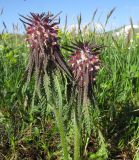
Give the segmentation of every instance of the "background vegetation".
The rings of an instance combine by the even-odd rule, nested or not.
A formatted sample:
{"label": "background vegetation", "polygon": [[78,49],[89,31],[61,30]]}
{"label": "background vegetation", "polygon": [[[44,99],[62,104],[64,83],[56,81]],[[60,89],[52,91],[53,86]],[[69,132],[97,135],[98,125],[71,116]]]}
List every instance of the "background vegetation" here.
{"label": "background vegetation", "polygon": [[[35,77],[32,78],[31,82],[27,85],[24,81],[24,72],[26,68],[28,60],[29,50],[23,36],[14,34],[2,33],[0,36],[0,160],[8,159],[11,160],[21,159],[34,160],[36,159],[49,160],[63,159],[63,145],[67,146],[68,154],[68,158],[72,159],[74,152],[74,129],[75,125],[74,120],[74,114],[70,112],[73,106],[67,103],[66,96],[64,92],[66,88],[65,84],[61,83],[61,77],[57,74],[55,81],[55,87],[50,94],[50,103],[46,103],[46,97],[45,92],[39,97],[34,90]],[[102,44],[106,46],[101,55],[102,66],[97,76],[96,84],[94,88],[95,98],[95,104],[91,104],[88,110],[84,110],[83,124],[82,128],[84,136],[82,147],[81,157],[82,159],[97,160],[114,160],[118,159],[129,160],[139,160],[139,76],[139,40],[134,33],[134,29],[132,27],[131,35],[126,37],[123,35],[116,37],[113,32],[106,33],[108,32],[97,33],[92,31],[88,31],[83,34],[84,38],[92,42],[96,42],[98,44]],[[64,31],[59,31],[60,41],[61,46],[66,45],[78,38],[78,33],[70,32]],[[70,53],[61,48],[64,58],[68,59]],[[62,132],[66,134],[62,137],[66,139],[65,144],[60,143]],[[45,78],[44,89],[48,87],[49,80]]]}

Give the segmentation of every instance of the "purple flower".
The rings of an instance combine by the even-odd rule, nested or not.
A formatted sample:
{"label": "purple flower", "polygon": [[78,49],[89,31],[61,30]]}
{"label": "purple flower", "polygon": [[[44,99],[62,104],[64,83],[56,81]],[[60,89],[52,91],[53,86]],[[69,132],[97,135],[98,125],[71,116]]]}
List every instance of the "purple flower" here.
{"label": "purple flower", "polygon": [[[94,82],[95,80],[97,71],[100,69],[100,63],[99,54],[100,50],[99,46],[93,46],[88,44],[90,43],[81,43],[78,48],[75,49],[75,50],[70,57],[69,63],[74,76],[76,81],[78,81],[78,83],[80,87],[84,87],[86,84],[87,83],[86,80],[87,77],[85,76],[88,76],[88,84],[90,80],[91,81]],[[78,45],[77,43],[76,47]]]}
{"label": "purple flower", "polygon": [[61,53],[59,44],[58,39],[59,41],[58,34],[58,30],[59,30],[58,26],[59,22],[56,22],[56,17],[59,15],[54,16],[48,12],[47,14],[44,13],[40,14],[36,13],[31,13],[31,15],[26,17],[22,16],[21,17],[25,20],[19,19],[24,23],[26,30],[27,37],[26,40],[29,44],[30,52],[29,63],[27,68],[28,76],[29,81],[31,77],[33,72],[35,71],[37,80],[38,81],[43,78],[44,73],[46,72],[50,74],[52,72],[56,70],[54,69],[59,69],[69,75],[71,75],[69,68],[64,60],[64,59]]}

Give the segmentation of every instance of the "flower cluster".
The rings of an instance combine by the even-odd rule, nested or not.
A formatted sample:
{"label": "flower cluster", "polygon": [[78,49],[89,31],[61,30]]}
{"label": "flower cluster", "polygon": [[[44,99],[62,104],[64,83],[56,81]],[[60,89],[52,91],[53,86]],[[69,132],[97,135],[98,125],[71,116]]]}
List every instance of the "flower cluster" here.
{"label": "flower cluster", "polygon": [[43,77],[43,75],[47,72],[48,74],[52,74],[55,70],[55,69],[59,69],[67,74],[71,76],[71,74],[69,68],[66,63],[62,55],[60,50],[60,46],[58,42],[58,26],[59,22],[56,21],[56,17],[59,15],[54,16],[48,12],[47,14],[43,13],[41,14],[35,13],[31,13],[31,15],[26,17],[22,16],[21,15],[22,19],[19,19],[24,23],[26,30],[27,37],[26,39],[29,45],[30,50],[30,54],[29,63],[27,69],[28,74],[27,78],[29,81],[31,77],[33,72],[37,73],[36,74],[36,77],[38,82],[42,81]]}
{"label": "flower cluster", "polygon": [[26,29],[28,37],[27,40],[32,48],[36,48],[40,47],[40,43],[42,47],[43,46],[50,44],[55,45],[57,44],[57,42],[58,28],[57,23],[53,23],[52,18],[51,20],[52,15],[48,13],[46,16],[44,13],[40,14],[37,14],[31,13],[32,17],[29,18],[31,19],[26,18],[24,19],[29,19],[27,20],[31,22],[31,24],[27,23],[28,24],[29,24]]}
{"label": "flower cluster", "polygon": [[77,49],[76,47],[76,49],[70,57],[70,58],[69,62],[74,76],[77,82],[78,81],[79,86],[84,87],[85,84],[86,86],[87,80],[89,83],[90,79],[92,82],[95,81],[96,74],[100,67],[99,52],[99,47],[97,50],[97,46],[92,46],[87,43],[81,43]]}

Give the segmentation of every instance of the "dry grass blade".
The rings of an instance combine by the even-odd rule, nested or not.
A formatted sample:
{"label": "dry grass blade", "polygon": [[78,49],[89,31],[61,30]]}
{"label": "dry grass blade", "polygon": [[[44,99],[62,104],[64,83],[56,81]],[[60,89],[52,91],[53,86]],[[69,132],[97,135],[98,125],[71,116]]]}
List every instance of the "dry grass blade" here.
{"label": "dry grass blade", "polygon": [[8,31],[8,30],[5,22],[3,20],[3,25],[4,27],[3,32],[5,29],[7,33]]}
{"label": "dry grass blade", "polygon": [[4,11],[3,7],[0,12],[0,15],[2,15]]}
{"label": "dry grass blade", "polygon": [[92,21],[90,22],[94,22],[95,17],[97,13],[98,9],[96,9],[93,14]]}
{"label": "dry grass blade", "polygon": [[114,7],[107,15],[105,25],[105,28],[110,18],[116,9],[116,7]]}
{"label": "dry grass blade", "polygon": [[133,35],[133,38],[135,38],[135,31],[132,18],[130,16],[130,22]]}

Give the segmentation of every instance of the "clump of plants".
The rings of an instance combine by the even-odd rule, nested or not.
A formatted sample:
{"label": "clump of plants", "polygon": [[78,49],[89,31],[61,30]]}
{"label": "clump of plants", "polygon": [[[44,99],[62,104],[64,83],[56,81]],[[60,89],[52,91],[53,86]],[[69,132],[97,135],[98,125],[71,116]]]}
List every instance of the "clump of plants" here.
{"label": "clump of plants", "polygon": [[[61,145],[63,149],[64,159],[67,160],[73,155],[74,159],[78,160],[84,157],[82,156],[87,156],[86,152],[85,143],[81,138],[86,137],[84,130],[87,127],[84,124],[83,119],[88,117],[85,117],[86,113],[83,113],[88,110],[87,116],[90,116],[90,112],[88,108],[93,104],[93,100],[94,94],[93,89],[96,79],[96,75],[100,67],[100,60],[99,55],[104,45],[98,45],[89,41],[80,40],[80,36],[75,42],[76,43],[71,42],[72,45],[64,46],[66,49],[71,51],[71,55],[69,56],[69,60],[66,62],[61,52],[59,43],[58,30],[59,30],[58,23],[54,21],[57,16],[54,16],[48,12],[46,15],[45,13],[39,14],[31,13],[31,16],[25,17],[23,15],[21,20],[24,24],[26,28],[27,37],[26,39],[29,45],[30,50],[29,61],[28,68],[27,66],[28,79],[30,79],[34,71],[36,78],[36,85],[39,82],[40,85],[44,86],[46,95],[47,105],[51,105],[59,131],[60,136],[61,140]],[[69,150],[67,138],[68,130],[68,126],[65,127],[65,121],[68,121],[68,125],[73,122],[74,138],[74,150]],[[71,91],[71,99],[65,102],[63,101],[63,97],[68,95],[64,95],[63,93]],[[67,114],[65,119],[63,118],[64,114],[64,108],[63,104],[70,108],[68,108]],[[61,83],[64,84],[64,88],[61,88]],[[88,134],[91,134],[91,125],[90,130]],[[74,117],[74,122],[72,121],[72,117]],[[69,99],[68,96],[64,98]],[[71,155],[68,153],[73,152]],[[39,94],[41,98],[41,93],[39,93]],[[86,123],[90,123],[89,121]]]}

